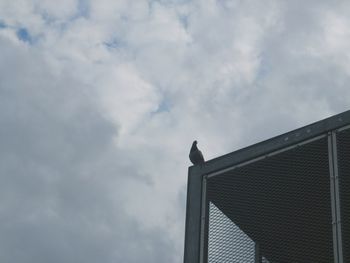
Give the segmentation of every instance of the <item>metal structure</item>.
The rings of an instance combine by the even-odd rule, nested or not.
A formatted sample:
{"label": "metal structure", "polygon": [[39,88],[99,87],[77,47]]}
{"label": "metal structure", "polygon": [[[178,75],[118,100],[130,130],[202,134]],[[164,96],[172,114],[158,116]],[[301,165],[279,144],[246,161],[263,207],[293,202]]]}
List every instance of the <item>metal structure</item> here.
{"label": "metal structure", "polygon": [[206,162],[204,165],[189,167],[187,201],[184,263],[265,262],[274,263],[297,262],[350,262],[350,220],[346,220],[350,215],[350,110],[329,118]]}

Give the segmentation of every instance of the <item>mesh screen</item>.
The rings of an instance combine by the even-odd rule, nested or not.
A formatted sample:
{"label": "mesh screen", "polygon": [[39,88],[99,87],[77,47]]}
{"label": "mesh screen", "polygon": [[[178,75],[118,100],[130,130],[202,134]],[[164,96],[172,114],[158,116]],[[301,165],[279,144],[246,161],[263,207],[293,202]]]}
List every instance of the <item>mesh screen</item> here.
{"label": "mesh screen", "polygon": [[212,203],[210,203],[209,207],[209,211],[210,216],[209,221],[209,234],[208,247],[210,252],[208,255],[208,262],[254,262],[255,250],[255,243],[236,225],[223,213]]}
{"label": "mesh screen", "polygon": [[254,262],[254,242],[260,243],[260,253],[263,257],[262,262],[333,262],[332,235],[332,223],[327,138],[323,138],[271,156],[212,177],[207,178],[207,197],[209,204],[208,251],[208,262]]}
{"label": "mesh screen", "polygon": [[350,129],[348,129],[338,133],[337,136],[338,162],[340,191],[341,220],[342,228],[343,252],[343,256],[344,262],[350,262],[350,225],[349,221],[350,215],[350,162]]}

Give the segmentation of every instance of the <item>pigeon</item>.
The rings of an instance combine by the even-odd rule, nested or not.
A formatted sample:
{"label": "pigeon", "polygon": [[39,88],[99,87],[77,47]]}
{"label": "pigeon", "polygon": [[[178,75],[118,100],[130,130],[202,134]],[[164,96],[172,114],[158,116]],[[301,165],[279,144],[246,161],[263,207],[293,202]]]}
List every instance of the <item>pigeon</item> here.
{"label": "pigeon", "polygon": [[192,145],[189,155],[189,157],[191,161],[194,165],[203,164],[205,162],[204,159],[202,152],[197,148],[197,141],[195,140]]}

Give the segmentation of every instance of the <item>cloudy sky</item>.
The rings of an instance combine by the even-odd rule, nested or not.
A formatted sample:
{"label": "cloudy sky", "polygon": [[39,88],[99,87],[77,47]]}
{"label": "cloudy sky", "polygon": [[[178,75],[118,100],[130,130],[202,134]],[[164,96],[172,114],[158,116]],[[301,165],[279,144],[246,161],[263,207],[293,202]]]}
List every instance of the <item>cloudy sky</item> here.
{"label": "cloudy sky", "polygon": [[188,153],[192,141],[196,138],[207,160],[349,109],[350,103],[350,1],[201,0],[0,0],[0,262],[5,263],[116,263],[174,263],[182,262],[183,250]]}

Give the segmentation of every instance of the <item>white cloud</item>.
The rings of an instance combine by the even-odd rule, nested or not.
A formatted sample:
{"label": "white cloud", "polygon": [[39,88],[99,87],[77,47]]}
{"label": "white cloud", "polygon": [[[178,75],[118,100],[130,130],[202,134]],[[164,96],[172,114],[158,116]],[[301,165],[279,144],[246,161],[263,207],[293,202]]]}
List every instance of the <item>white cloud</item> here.
{"label": "white cloud", "polygon": [[96,84],[103,90],[101,97],[102,102],[110,116],[116,123],[121,123],[121,131],[123,134],[132,132],[149,116],[152,111],[155,111],[159,102],[159,96],[153,86],[138,76],[138,72],[130,65],[124,64],[119,66],[110,68],[103,72]]}
{"label": "white cloud", "polygon": [[31,3],[33,3],[34,11],[42,15],[43,15],[49,19],[54,19],[63,20],[70,19],[79,11],[78,8],[78,1],[76,0],[63,0],[59,2],[59,3],[48,0],[35,0]]}

